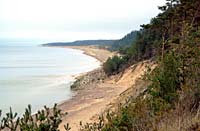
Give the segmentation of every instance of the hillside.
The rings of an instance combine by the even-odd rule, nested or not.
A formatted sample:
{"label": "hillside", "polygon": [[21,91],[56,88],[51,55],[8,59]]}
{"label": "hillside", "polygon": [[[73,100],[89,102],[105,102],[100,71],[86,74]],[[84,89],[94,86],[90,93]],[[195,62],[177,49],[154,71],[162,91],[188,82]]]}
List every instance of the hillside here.
{"label": "hillside", "polygon": [[131,44],[133,44],[136,39],[137,35],[140,32],[138,31],[133,31],[129,33],[122,38],[118,40],[80,40],[72,42],[56,42],[44,44],[41,46],[91,46],[89,45],[96,46],[106,48],[112,51],[119,51],[123,52],[127,47],[131,46]]}
{"label": "hillside", "polygon": [[[62,116],[54,109],[54,115],[47,119],[49,115],[45,116],[43,111],[35,123],[29,112],[28,116],[24,116],[21,123],[25,128],[29,128],[33,127],[39,123],[41,129],[50,129],[51,126],[55,130],[59,128],[63,130],[71,130],[67,127],[72,127],[72,130],[89,131],[200,131],[200,54],[200,0],[166,0],[166,4],[158,8],[162,11],[154,18],[152,18],[149,24],[141,25],[140,31],[135,34],[128,35],[121,39],[122,44],[118,44],[112,41],[108,41],[111,47],[116,44],[115,50],[123,53],[108,58],[101,68],[85,74],[77,78],[76,82],[72,85],[72,89],[78,89],[77,94],[69,101],[58,106],[65,112],[69,112],[67,116]],[[12,120],[14,119],[11,112],[4,121],[4,123],[13,125]],[[65,46],[62,44],[57,43],[57,45]],[[91,44],[96,42],[89,41]],[[70,125],[65,126],[67,122]],[[88,40],[83,43],[87,44]],[[125,40],[127,37],[128,41]],[[56,44],[51,44],[55,46]]]}
{"label": "hillside", "polygon": [[[147,66],[147,71],[142,79],[149,83],[146,90],[137,97],[133,93],[126,96],[127,100],[125,104],[118,107],[118,110],[107,114],[106,118],[107,120],[102,127],[101,130],[106,131],[124,131],[126,130],[135,131],[199,131],[200,129],[200,78],[199,80],[200,72],[200,1],[194,0],[166,0],[166,5],[158,7],[162,12],[152,19],[150,23],[142,26],[140,31],[137,35],[136,39],[130,47],[125,49],[123,55],[110,58],[104,64],[104,69],[107,75],[112,76],[125,71],[129,67],[133,64],[147,59],[151,59],[157,63],[157,67],[153,70],[151,70],[151,65]],[[97,128],[97,126],[93,123],[90,128]],[[98,125],[102,125],[103,122],[100,120]]]}
{"label": "hillside", "polygon": [[133,31],[129,33],[122,38],[118,40],[114,41],[113,45],[112,43],[110,49],[110,50],[119,51],[121,51],[123,54],[123,50],[124,50],[130,46],[135,42],[137,35],[139,32],[140,31]]}
{"label": "hillside", "polygon": [[90,45],[103,46],[109,46],[113,44],[116,40],[77,40],[79,41],[69,42],[58,42],[43,44],[43,46],[86,46]]}
{"label": "hillside", "polygon": [[77,131],[80,127],[80,122],[84,123],[83,124],[92,122],[97,121],[98,121],[98,115],[100,115],[108,110],[112,107],[115,107],[120,102],[119,100],[121,95],[128,90],[132,88],[135,96],[136,96],[145,89],[145,87],[141,87],[141,85],[139,86],[137,82],[141,77],[141,75],[144,75],[146,68],[145,70],[146,65],[152,65],[152,68],[155,67],[154,64],[149,61],[145,61],[140,63],[139,63],[127,68],[123,74],[118,74],[110,78],[105,78],[105,73],[103,76],[103,72],[102,69],[98,69],[94,71],[90,72],[86,75],[82,76],[79,80],[77,85],[76,86],[79,90],[77,91],[78,95],[77,95],[72,99],[64,104],[60,105],[60,107],[63,111],[67,111],[69,114],[65,117],[64,118],[63,123],[60,127],[61,130],[64,131],[63,126],[63,124],[69,122],[70,126],[72,127],[72,131]]}

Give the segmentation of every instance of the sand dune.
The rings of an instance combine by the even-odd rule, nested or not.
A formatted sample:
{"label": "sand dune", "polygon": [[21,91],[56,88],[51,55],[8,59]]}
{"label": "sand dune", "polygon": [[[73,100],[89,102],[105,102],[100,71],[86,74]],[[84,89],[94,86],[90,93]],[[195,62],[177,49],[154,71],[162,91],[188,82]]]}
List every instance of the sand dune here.
{"label": "sand dune", "polygon": [[[81,120],[83,123],[88,122],[93,122],[98,119],[98,115],[100,115],[105,111],[110,108],[118,102],[117,99],[121,97],[120,95],[127,91],[128,89],[137,87],[134,85],[138,79],[140,79],[143,74],[144,74],[146,69],[146,65],[152,64],[151,62],[147,61],[145,61],[132,66],[125,70],[124,74],[120,74],[110,77],[108,77],[104,80],[100,82],[96,83],[95,82],[91,83],[87,83],[88,85],[80,90],[77,91],[75,96],[71,99],[70,100],[65,102],[59,106],[62,110],[69,113],[66,117],[63,118],[63,122],[60,126],[61,131],[65,131],[63,126],[65,123],[69,123],[72,129],[70,130],[74,131],[78,131],[79,129],[79,124]],[[99,49],[92,47],[76,47],[76,49],[80,49],[85,51],[86,54],[89,54],[95,57],[99,56],[97,58],[102,60],[100,61],[104,61],[113,53],[104,53],[105,56],[101,57],[102,52],[109,52],[107,51],[103,51],[103,49]],[[135,94],[136,92],[138,90],[135,90]]]}

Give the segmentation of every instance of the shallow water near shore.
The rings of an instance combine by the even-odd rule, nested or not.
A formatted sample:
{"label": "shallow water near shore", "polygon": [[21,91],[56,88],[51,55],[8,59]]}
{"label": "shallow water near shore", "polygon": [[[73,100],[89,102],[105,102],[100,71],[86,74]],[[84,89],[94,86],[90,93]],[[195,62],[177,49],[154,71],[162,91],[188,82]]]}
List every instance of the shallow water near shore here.
{"label": "shallow water near shore", "polygon": [[41,108],[45,105],[49,106],[53,106],[54,103],[59,103],[72,97],[73,94],[70,89],[70,85],[74,80],[72,76],[75,75],[92,70],[100,66],[100,62],[92,57],[85,55],[82,51],[78,50],[63,48],[40,47],[38,46],[9,46],[0,46],[0,109],[2,109],[4,113],[8,111],[10,106],[17,112],[21,115],[24,111],[28,104],[32,105],[33,112]]}

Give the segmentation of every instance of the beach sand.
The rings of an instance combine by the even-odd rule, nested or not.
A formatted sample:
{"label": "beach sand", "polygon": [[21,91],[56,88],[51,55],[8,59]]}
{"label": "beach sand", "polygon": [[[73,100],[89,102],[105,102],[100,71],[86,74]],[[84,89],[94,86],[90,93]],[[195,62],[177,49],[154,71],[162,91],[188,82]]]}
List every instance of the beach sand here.
{"label": "beach sand", "polygon": [[[72,128],[71,131],[78,131],[80,128],[80,122],[84,123],[88,123],[97,121],[99,115],[100,115],[118,103],[118,99],[122,96],[123,93],[130,89],[136,82],[144,73],[145,72],[146,64],[144,63],[139,63],[139,64],[128,68],[123,74],[119,74],[115,76],[105,78],[105,80],[98,82],[87,83],[85,87],[81,89],[76,91],[76,95],[71,98],[71,99],[66,101],[59,105],[59,108],[63,111],[68,113],[69,114],[64,117],[63,116],[63,121],[59,127],[61,131],[65,131],[64,128],[64,124],[69,123],[70,127]],[[113,53],[103,49],[99,49],[95,47],[87,46],[76,46],[71,47],[65,47],[67,48],[71,48],[76,49],[83,50],[85,54],[89,55],[94,57],[102,62],[106,61],[107,58],[113,55]],[[83,76],[89,74],[92,72],[87,73],[82,76],[85,77]],[[93,74],[94,76],[91,77],[95,77],[94,73]],[[138,89],[135,89],[135,93],[136,91]]]}
{"label": "beach sand", "polygon": [[99,48],[95,46],[62,46],[65,48],[69,48],[76,49],[84,51],[84,54],[91,56],[95,58],[101,62],[103,63],[104,62],[109,58],[107,57],[111,57],[116,53],[112,52],[108,51],[109,50]]}

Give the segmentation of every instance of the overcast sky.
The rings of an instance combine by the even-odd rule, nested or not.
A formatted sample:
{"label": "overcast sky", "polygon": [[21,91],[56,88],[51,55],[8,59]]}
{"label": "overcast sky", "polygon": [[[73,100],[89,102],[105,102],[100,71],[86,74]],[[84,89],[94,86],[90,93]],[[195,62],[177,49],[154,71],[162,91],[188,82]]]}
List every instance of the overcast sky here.
{"label": "overcast sky", "polygon": [[148,23],[152,17],[155,17],[159,12],[157,8],[159,5],[163,5],[165,0],[0,0],[0,38],[12,38],[43,39],[57,41],[70,41],[84,39],[117,39],[128,33],[133,30],[138,30],[141,24]]}

